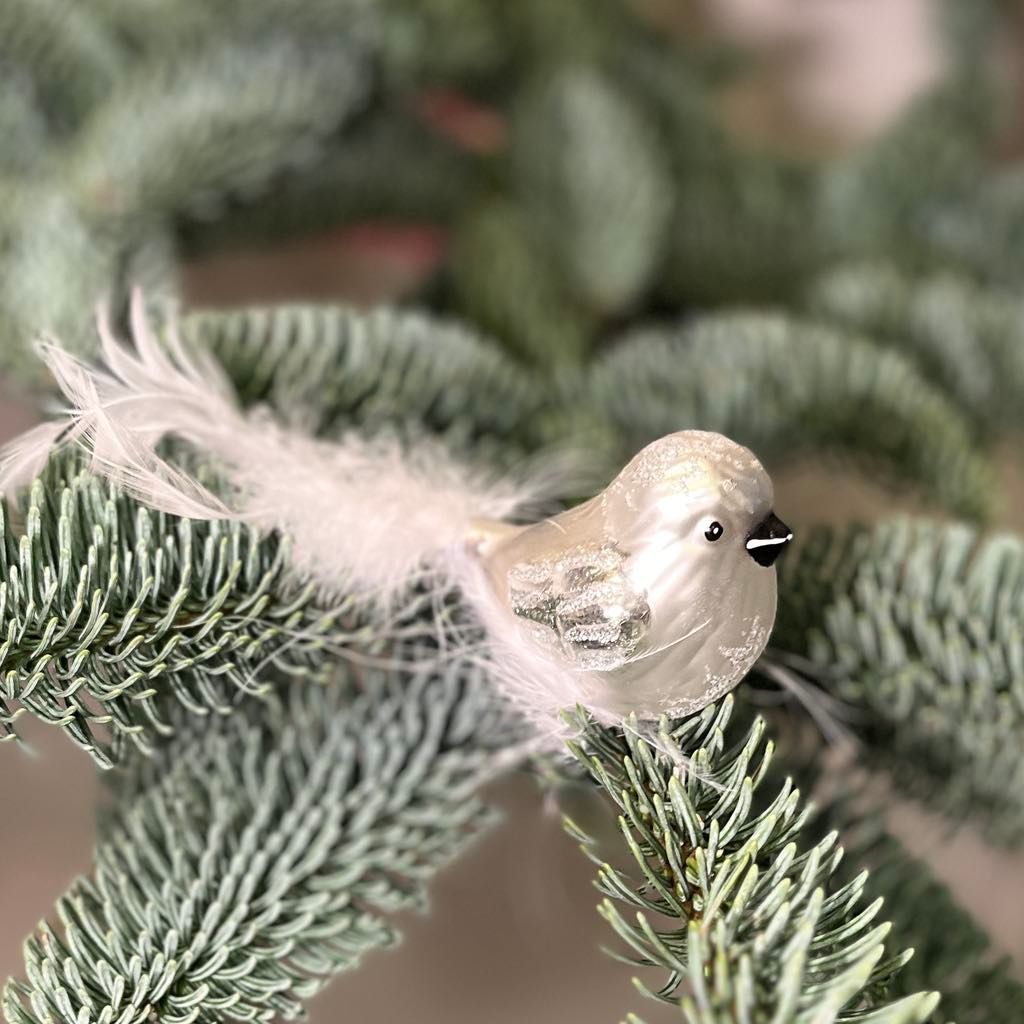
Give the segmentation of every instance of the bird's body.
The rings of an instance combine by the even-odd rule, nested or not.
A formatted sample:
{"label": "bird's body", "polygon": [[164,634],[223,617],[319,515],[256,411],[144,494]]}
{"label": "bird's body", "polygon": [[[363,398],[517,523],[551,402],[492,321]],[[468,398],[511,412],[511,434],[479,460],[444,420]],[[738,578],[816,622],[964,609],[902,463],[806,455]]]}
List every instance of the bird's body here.
{"label": "bird's body", "polygon": [[776,573],[771,563],[790,535],[772,514],[773,492],[770,478],[750,451],[717,434],[686,430],[658,440],[635,457],[605,491],[581,505],[534,525],[482,534],[479,550],[493,594],[518,620],[519,637],[575,681],[578,702],[600,708],[609,718],[634,713],[641,719],[694,712],[731,688],[747,673],[766,645],[776,612]]}

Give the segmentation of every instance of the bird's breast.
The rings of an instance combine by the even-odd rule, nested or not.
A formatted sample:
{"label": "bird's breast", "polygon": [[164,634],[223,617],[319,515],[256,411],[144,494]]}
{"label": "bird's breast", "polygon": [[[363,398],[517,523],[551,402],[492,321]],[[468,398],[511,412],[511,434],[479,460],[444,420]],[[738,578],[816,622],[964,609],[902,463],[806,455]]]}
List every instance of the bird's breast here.
{"label": "bird's breast", "polygon": [[663,714],[678,716],[694,713],[732,689],[746,676],[766,646],[775,617],[776,595],[774,572],[765,572],[763,577],[721,595],[718,601],[701,600],[690,608],[700,608],[696,614],[663,615],[656,601],[652,600],[652,622],[642,650],[607,677],[609,699],[620,714],[636,713],[639,718],[655,718]]}

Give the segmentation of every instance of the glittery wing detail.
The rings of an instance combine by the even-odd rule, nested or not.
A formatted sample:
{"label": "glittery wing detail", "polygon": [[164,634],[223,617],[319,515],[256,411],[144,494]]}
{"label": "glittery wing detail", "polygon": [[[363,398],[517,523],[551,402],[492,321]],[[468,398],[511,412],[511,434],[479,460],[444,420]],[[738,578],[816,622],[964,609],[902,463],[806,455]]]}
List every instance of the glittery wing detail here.
{"label": "glittery wing detail", "polygon": [[637,589],[623,571],[626,555],[615,547],[604,545],[579,545],[566,550],[557,557],[515,564],[508,572],[509,602],[514,613],[532,625],[531,633],[542,643],[554,645],[578,667],[590,671],[607,671],[625,664],[634,655],[649,629],[651,613],[645,592]]}

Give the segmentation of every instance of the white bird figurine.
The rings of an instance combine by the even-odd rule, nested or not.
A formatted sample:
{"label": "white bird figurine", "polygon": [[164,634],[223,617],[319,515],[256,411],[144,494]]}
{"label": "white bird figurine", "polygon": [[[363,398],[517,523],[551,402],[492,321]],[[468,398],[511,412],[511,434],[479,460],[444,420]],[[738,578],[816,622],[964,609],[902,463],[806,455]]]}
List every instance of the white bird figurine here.
{"label": "white bird figurine", "polygon": [[[518,620],[517,636],[505,658],[523,661],[525,649],[533,652],[512,687],[527,693],[535,705],[543,692],[560,691],[558,704],[585,704],[607,722],[634,713],[642,720],[693,713],[734,687],[749,671],[766,646],[775,619],[777,587],[774,563],[793,535],[774,513],[772,479],[749,450],[717,433],[684,430],[656,440],[637,454],[604,491],[586,502],[539,523],[522,527],[480,527],[478,552],[494,599]],[[556,669],[542,672],[546,660]]]}
{"label": "white bird figurine", "polygon": [[[458,587],[485,629],[485,660],[499,687],[551,736],[559,735],[559,711],[580,703],[608,724],[634,713],[641,721],[695,712],[739,683],[763,651],[774,623],[776,604],[775,560],[793,535],[774,514],[772,481],[751,451],[718,434],[696,431],[675,432],[643,448],[603,492],[582,504],[526,527],[508,521],[540,487],[485,481],[433,444],[409,448],[352,434],[336,442],[316,439],[277,421],[264,410],[242,410],[216,363],[183,345],[170,324],[163,341],[150,329],[138,295],[131,310],[134,349],[118,341],[102,317],[99,326],[105,368],[86,365],[50,341],[39,348],[71,405],[65,418],[27,433],[0,456],[0,492],[9,492],[32,477],[55,447],[76,443],[92,453],[92,468],[149,506],[189,518],[236,519],[290,537],[294,575],[318,583],[325,593],[363,595],[372,611],[393,608],[414,582],[433,577],[440,588]],[[156,447],[168,435],[187,443],[217,465],[227,487],[217,495],[158,455]]]}

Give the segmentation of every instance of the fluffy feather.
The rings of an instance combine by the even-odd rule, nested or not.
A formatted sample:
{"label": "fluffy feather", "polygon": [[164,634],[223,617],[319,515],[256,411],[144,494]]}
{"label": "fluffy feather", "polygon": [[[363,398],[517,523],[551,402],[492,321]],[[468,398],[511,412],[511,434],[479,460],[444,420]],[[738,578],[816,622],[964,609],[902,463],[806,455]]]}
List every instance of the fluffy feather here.
{"label": "fluffy feather", "polygon": [[[236,518],[265,531],[278,530],[292,539],[294,571],[328,591],[353,593],[386,605],[423,569],[454,569],[477,520],[503,519],[541,495],[545,482],[535,476],[530,486],[488,479],[456,462],[440,445],[424,442],[411,449],[387,438],[367,439],[354,435],[326,443],[282,426],[265,410],[240,410],[220,367],[200,353],[188,352],[171,326],[164,347],[147,322],[140,294],[134,294],[131,309],[132,350],[118,340],[103,315],[98,321],[104,370],[87,366],[52,341],[41,345],[39,350],[70,404],[62,421],[39,428],[8,448],[0,465],[0,491],[8,491],[32,477],[55,444],[78,443],[92,454],[92,468],[149,506],[172,514],[199,519]],[[223,499],[156,453],[159,441],[174,436],[214,461],[228,485]]]}
{"label": "fluffy feather", "polygon": [[45,423],[27,431],[7,444],[0,455],[0,494],[8,493],[34,479],[42,470],[49,456],[58,443],[66,428],[65,423]]}
{"label": "fluffy feather", "polygon": [[606,725],[617,719],[602,713],[598,690],[599,686],[590,674],[556,661],[524,632],[489,584],[478,559],[466,558],[457,570],[461,589],[488,639],[480,658],[499,690],[530,722],[535,732],[537,746],[542,749],[560,750],[570,731],[561,715],[562,711],[583,703]]}

